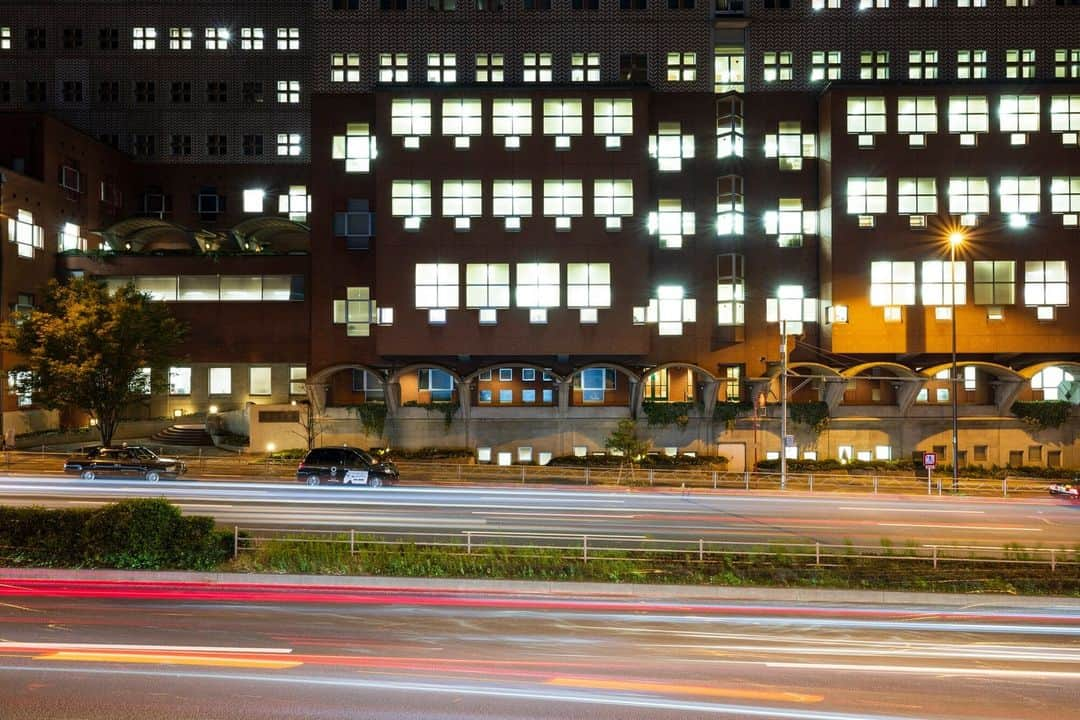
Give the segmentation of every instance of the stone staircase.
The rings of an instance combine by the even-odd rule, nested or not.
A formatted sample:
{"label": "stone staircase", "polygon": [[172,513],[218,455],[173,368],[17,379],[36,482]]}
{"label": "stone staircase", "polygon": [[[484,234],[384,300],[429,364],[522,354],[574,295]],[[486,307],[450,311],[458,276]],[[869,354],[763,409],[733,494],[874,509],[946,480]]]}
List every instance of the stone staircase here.
{"label": "stone staircase", "polygon": [[152,440],[166,445],[181,446],[212,446],[213,442],[211,436],[206,430],[204,425],[172,425],[152,435]]}

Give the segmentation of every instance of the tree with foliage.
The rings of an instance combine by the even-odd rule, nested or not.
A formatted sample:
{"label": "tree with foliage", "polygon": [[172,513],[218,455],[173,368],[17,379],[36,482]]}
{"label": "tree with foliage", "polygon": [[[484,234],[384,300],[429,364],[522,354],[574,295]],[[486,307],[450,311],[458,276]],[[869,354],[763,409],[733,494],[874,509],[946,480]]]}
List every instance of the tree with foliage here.
{"label": "tree with foliage", "polygon": [[635,420],[624,419],[619,421],[616,428],[605,441],[606,448],[620,453],[631,462],[634,462],[644,455],[648,447],[648,443],[637,436]]}
{"label": "tree with foliage", "polygon": [[168,368],[177,360],[174,353],[186,336],[186,326],[172,317],[165,303],[153,301],[130,284],[112,293],[99,280],[76,278],[65,283],[49,282],[41,306],[12,317],[0,331],[0,346],[21,356],[23,361],[12,368],[18,393],[31,393],[35,402],[51,409],[74,407],[86,411],[96,421],[103,445],[109,446],[118,426],[123,408],[167,387]]}

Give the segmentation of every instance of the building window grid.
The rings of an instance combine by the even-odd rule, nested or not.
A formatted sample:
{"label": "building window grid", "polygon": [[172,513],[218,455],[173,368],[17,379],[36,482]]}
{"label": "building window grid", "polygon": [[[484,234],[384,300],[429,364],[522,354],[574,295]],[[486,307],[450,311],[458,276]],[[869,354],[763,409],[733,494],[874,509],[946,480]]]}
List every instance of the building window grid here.
{"label": "building window grid", "polygon": [[742,255],[728,254],[717,257],[717,326],[745,326],[745,294],[744,259]]}
{"label": "building window grid", "polygon": [[922,274],[921,297],[923,305],[929,307],[951,307],[966,304],[966,263],[961,261],[953,263],[949,261],[932,260],[922,262]]}
{"label": "building window grid", "polygon": [[[612,296],[610,263],[567,263],[566,277],[567,289],[566,304],[568,308],[584,310],[610,309]],[[582,322],[595,321],[595,313],[581,312]]]}
{"label": "building window grid", "polygon": [[908,137],[909,146],[916,147],[923,147],[926,143],[926,135],[936,133],[938,129],[937,105],[935,96],[920,96],[918,97],[902,97],[898,98],[897,127],[897,132]]}
{"label": "building window grid", "polygon": [[193,30],[189,27],[171,27],[169,30],[170,46],[170,50],[191,50],[193,42]]}
{"label": "building window grid", "polygon": [[571,54],[571,82],[599,82],[601,78],[601,61],[599,53],[589,53],[580,52]]}
{"label": "building window grid", "polygon": [[596,217],[605,218],[607,229],[621,229],[621,217],[631,217],[633,213],[633,181],[629,179],[595,179],[593,187],[594,213]]}
{"label": "building window grid", "polygon": [[1040,260],[1038,261],[1025,261],[1024,292],[1024,302],[1026,306],[1045,307],[1068,306],[1068,282],[1067,263],[1063,260]]}
{"label": "building window grid", "polygon": [[977,135],[989,132],[989,104],[986,96],[953,96],[949,98],[948,110],[949,132],[960,136],[960,145],[973,146],[977,144]]}
{"label": "building window grid", "polygon": [[916,296],[915,283],[915,263],[911,261],[875,261],[871,263],[870,292],[870,305],[877,307],[893,307],[914,305]]}
{"label": "building window grid", "polygon": [[432,212],[431,189],[431,182],[426,180],[396,180],[392,182],[391,195],[391,216],[404,218],[404,225],[406,230],[418,230],[421,218],[430,217]]}
{"label": "building window grid", "polygon": [[408,58],[408,53],[380,53],[378,56],[378,81],[381,83],[407,83],[409,79]]}
{"label": "building window grid", "polygon": [[517,263],[515,270],[516,279],[515,294],[515,303],[517,307],[542,311],[536,314],[530,313],[530,320],[534,322],[546,322],[546,309],[560,307],[560,265],[556,263]]}
{"label": "building window grid", "polygon": [[132,30],[132,50],[155,50],[157,46],[157,30],[152,27],[134,27]]}
{"label": "building window grid", "polygon": [[890,55],[889,51],[876,50],[874,51],[860,51],[860,74],[859,76],[861,80],[887,80],[890,76]]}
{"label": "building window grid", "polygon": [[[466,308],[481,310],[481,324],[493,324],[495,320],[495,310],[510,308],[510,277],[509,264],[501,263],[466,264]],[[485,309],[491,313],[484,313]]]}
{"label": "building window grid", "polygon": [[507,218],[511,229],[520,229],[520,218],[532,216],[532,180],[522,180],[495,179],[493,183],[493,190],[492,213],[495,217],[502,217]]}
{"label": "building window grid", "polygon": [[1008,215],[1021,215],[1036,214],[1040,211],[1041,187],[1040,177],[1035,176],[1004,176],[1000,178],[999,192],[1001,212]]}
{"label": "building window grid", "polygon": [[543,135],[555,136],[555,148],[560,149],[568,149],[570,145],[570,137],[582,135],[583,131],[583,104],[581,99],[545,99],[542,104],[543,120]]}
{"label": "building window grid", "polygon": [[828,51],[811,51],[811,65],[810,82],[816,82],[836,80],[841,79],[842,69],[842,53],[838,49]]}
{"label": "building window grid", "polygon": [[718,178],[717,185],[717,221],[716,228],[718,236],[731,235],[743,235],[745,227],[745,202],[742,177],[738,175],[729,175]]}
{"label": "building window grid", "polygon": [[1078,220],[1080,216],[1080,176],[1052,177],[1050,186],[1051,202],[1051,213],[1062,215],[1063,223],[1066,227],[1080,227]]}
{"label": "building window grid", "polygon": [[858,143],[860,147],[873,147],[875,134],[882,134],[886,132],[887,126],[886,106],[884,97],[876,96],[852,96],[847,98],[847,133],[858,135]]}
{"label": "building window grid", "polygon": [[554,217],[557,230],[569,230],[570,217],[579,217],[583,215],[583,181],[576,180],[545,180],[543,187],[543,213],[545,217]]}
{"label": "building window grid", "polygon": [[427,61],[427,72],[426,77],[428,83],[453,83],[457,82],[457,57],[455,53],[428,53],[426,57]]}
{"label": "building window grid", "polygon": [[300,50],[300,30],[296,27],[280,27],[276,29],[277,50],[282,51]]}
{"label": "building window grid", "polygon": [[745,51],[742,46],[735,47],[718,47],[714,49],[714,93],[720,93],[735,92],[740,93],[745,91]]}
{"label": "building window grid", "polygon": [[986,306],[1002,306],[1015,304],[1015,272],[1016,262],[1012,260],[994,260],[980,261],[973,261],[973,301],[975,305]]}
{"label": "building window grid", "polygon": [[355,83],[360,82],[360,53],[332,53],[331,58],[331,82],[344,82]]}
{"label": "building window grid", "polygon": [[742,98],[732,94],[717,100],[717,158],[744,157],[744,128],[743,103]]}
{"label": "building window grid", "polygon": [[293,80],[285,80],[281,81],[277,81],[277,102],[284,104],[298,104],[300,101],[300,82]]}
{"label": "building window grid", "polygon": [[988,179],[984,177],[950,177],[948,189],[949,203],[949,212],[953,214],[972,215],[989,213],[989,186]]}
{"label": "building window grid", "polygon": [[455,229],[469,229],[469,218],[482,216],[482,185],[480,180],[462,180],[443,180],[442,185],[442,213],[444,217],[455,219]]}
{"label": "building window grid", "polygon": [[790,51],[770,51],[763,54],[763,62],[764,66],[763,75],[764,82],[769,83],[779,81],[789,81],[793,79],[793,53]]}
{"label": "building window grid", "polygon": [[457,309],[459,305],[459,266],[455,263],[424,263],[415,265],[415,308],[429,310],[429,323],[445,322],[445,311],[449,309]]}
{"label": "building window grid", "polygon": [[682,160],[695,157],[695,143],[693,135],[682,134],[680,122],[660,122],[657,135],[650,135],[649,142],[649,154],[658,160],[658,168],[660,172],[678,172],[682,170]]}
{"label": "building window grid", "polygon": [[898,181],[898,213],[902,215],[935,215],[937,211],[937,200],[936,177],[900,177]]}
{"label": "building window grid", "polygon": [[765,157],[770,158],[777,158],[780,170],[785,171],[798,171],[803,168],[803,158],[812,158],[816,156],[816,137],[811,133],[802,134],[800,121],[783,121],[779,123],[777,134],[765,134]]}
{"label": "building window grid", "polygon": [[221,27],[209,27],[204,29],[204,46],[206,50],[227,50],[230,36],[228,29]]}
{"label": "building window grid", "polygon": [[0,50],[12,50],[12,31],[10,26],[0,27]]}
{"label": "building window grid", "polygon": [[887,212],[887,179],[883,177],[850,177],[847,182],[847,213],[860,216],[867,215],[883,214]]}
{"label": "building window grid", "polygon": [[933,80],[938,79],[939,75],[938,65],[939,55],[939,50],[909,50],[908,55],[908,79],[917,80]]}
{"label": "building window grid", "polygon": [[1056,49],[1054,53],[1054,74],[1055,78],[1080,78],[1080,48],[1074,48],[1072,49]]}
{"label": "building window grid", "polygon": [[263,28],[259,27],[242,27],[240,31],[240,44],[241,50],[248,51],[259,51],[264,49],[265,45],[265,32]]}
{"label": "building window grid", "polygon": [[668,52],[666,56],[666,78],[668,82],[694,82],[697,78],[697,52]]}
{"label": "building window grid", "polygon": [[24,210],[18,210],[15,217],[8,217],[8,237],[11,242],[16,244],[18,257],[29,259],[34,259],[34,250],[44,250],[44,232],[42,227],[34,223],[34,217],[31,212]]}
{"label": "building window grid", "polygon": [[961,80],[980,79],[985,79],[987,76],[987,51],[983,49],[963,49],[957,51],[956,78]]}
{"label": "building window grid", "polygon": [[475,81],[479,83],[500,83],[505,81],[505,62],[503,53],[477,53],[475,56]]}
{"label": "building window grid", "polygon": [[1035,77],[1036,65],[1036,53],[1034,49],[1006,49],[1006,79],[1029,79]]}
{"label": "building window grid", "polygon": [[349,123],[346,127],[346,131],[344,135],[332,137],[332,159],[345,161],[345,173],[364,173],[369,172],[371,161],[377,157],[376,138],[371,134],[369,123]]}
{"label": "building window grid", "polygon": [[371,326],[377,322],[378,312],[377,303],[371,297],[370,287],[346,287],[346,300],[332,300],[332,323],[337,324],[345,324],[346,337],[369,337],[371,333]]}
{"label": "building window grid", "polygon": [[550,83],[553,79],[553,58],[552,53],[538,53],[532,52],[523,54],[523,68],[522,81],[526,83]]}
{"label": "building window grid", "polygon": [[424,98],[395,98],[391,105],[391,135],[403,137],[404,148],[414,150],[419,148],[419,137],[432,135],[432,119],[431,100]]}

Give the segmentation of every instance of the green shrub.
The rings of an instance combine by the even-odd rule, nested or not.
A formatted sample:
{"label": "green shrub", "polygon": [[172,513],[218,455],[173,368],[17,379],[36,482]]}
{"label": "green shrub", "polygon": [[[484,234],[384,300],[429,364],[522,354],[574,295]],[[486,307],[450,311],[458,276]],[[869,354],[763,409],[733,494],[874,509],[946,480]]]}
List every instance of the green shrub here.
{"label": "green shrub", "polygon": [[1034,426],[1040,430],[1059,427],[1069,419],[1072,407],[1071,403],[1064,401],[1022,401],[1013,403],[1010,412],[1026,423]]}
{"label": "green shrub", "polygon": [[697,410],[697,405],[693,402],[662,402],[644,401],[641,407],[649,426],[662,426],[676,425],[681,429],[685,429],[689,423],[690,415]]}

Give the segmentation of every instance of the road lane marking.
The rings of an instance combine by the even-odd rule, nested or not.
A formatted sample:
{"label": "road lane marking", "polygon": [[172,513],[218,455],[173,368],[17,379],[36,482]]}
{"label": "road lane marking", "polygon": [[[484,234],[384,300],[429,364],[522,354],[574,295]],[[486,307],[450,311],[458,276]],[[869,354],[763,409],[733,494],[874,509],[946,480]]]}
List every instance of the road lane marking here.
{"label": "road lane marking", "polygon": [[976,525],[950,524],[928,524],[906,523],[890,523],[878,522],[878,526],[893,527],[930,528],[945,529],[968,530],[1012,531],[1035,532],[1042,532],[1043,528],[1033,528],[1010,526]]}
{"label": "road lane marking", "polygon": [[803,663],[788,662],[784,663],[766,662],[761,664],[771,668],[877,672],[909,674],[962,675],[988,677],[1018,677],[1042,679],[1080,679],[1080,672],[1061,671],[966,668],[935,666],[910,666],[888,665]]}
{"label": "road lane marking", "polygon": [[277,654],[288,654],[294,651],[290,648],[254,648],[223,646],[185,646],[91,643],[61,643],[10,641],[0,641],[0,651],[8,649],[35,650],[58,650],[85,651],[104,650],[194,653]]}
{"label": "road lane marking", "polygon": [[277,660],[239,657],[191,655],[166,653],[161,654],[104,652],[57,651],[49,654],[35,656],[35,660],[45,660],[79,662],[107,662],[141,664],[160,664],[261,669],[289,669],[301,666],[303,662],[292,660]]}
{"label": "road lane marking", "polygon": [[985,514],[986,511],[980,510],[965,510],[945,509],[923,508],[891,508],[875,506],[841,506],[836,509],[843,510],[848,510],[861,511],[868,510],[878,512],[889,512],[900,513],[904,512],[921,513],[940,513],[963,514]]}
{"label": "road lane marking", "polygon": [[552,518],[595,519],[636,519],[638,516],[634,514],[588,514],[568,512],[564,513],[544,512],[531,512],[527,511],[517,512],[473,511],[472,514],[502,517],[548,517]]}
{"label": "road lane marking", "polygon": [[733,699],[775,701],[799,703],[817,703],[824,700],[824,696],[782,691],[752,690],[691,685],[635,681],[610,680],[597,678],[557,677],[550,680],[546,684],[562,687],[603,690],[617,690],[637,692],[649,692],[661,694],[680,694]]}

